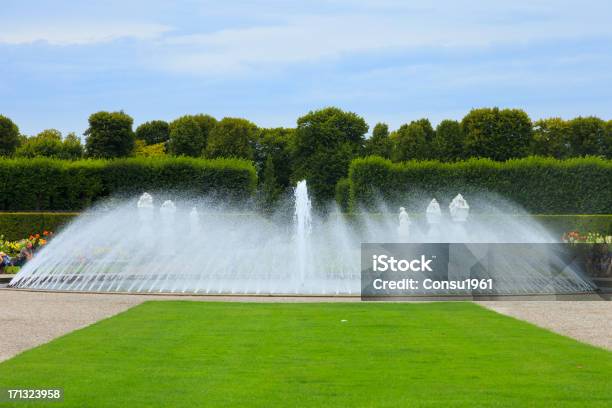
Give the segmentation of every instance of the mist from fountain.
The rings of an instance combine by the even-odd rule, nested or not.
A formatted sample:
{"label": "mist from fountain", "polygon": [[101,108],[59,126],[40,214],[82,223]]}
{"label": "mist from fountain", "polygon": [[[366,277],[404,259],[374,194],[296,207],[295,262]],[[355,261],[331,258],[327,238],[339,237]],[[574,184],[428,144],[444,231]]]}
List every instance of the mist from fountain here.
{"label": "mist from fountain", "polygon": [[[412,219],[404,207],[398,217],[382,204],[377,213],[359,213],[348,217],[336,210],[325,216],[314,216],[305,180],[300,181],[294,191],[294,213],[291,221],[278,222],[243,208],[217,208],[204,199],[200,202],[165,201],[157,210],[153,196],[145,192],[134,206],[134,201],[128,200],[109,209],[93,208],[79,217],[62,231],[18,273],[11,283],[11,287],[50,290],[150,293],[239,294],[296,294],[359,295],[361,288],[360,243],[402,242],[429,243],[441,242],[458,243],[545,243],[558,242],[546,229],[527,216],[516,217],[499,214],[489,217],[480,217],[469,214],[469,204],[460,194],[454,199],[448,214],[443,214],[437,201],[432,200],[423,218]],[[592,285],[578,274],[570,272],[552,283],[544,259],[541,265],[523,264],[518,268],[509,262],[507,270],[500,270],[499,289],[501,293],[560,293],[592,290]]]}

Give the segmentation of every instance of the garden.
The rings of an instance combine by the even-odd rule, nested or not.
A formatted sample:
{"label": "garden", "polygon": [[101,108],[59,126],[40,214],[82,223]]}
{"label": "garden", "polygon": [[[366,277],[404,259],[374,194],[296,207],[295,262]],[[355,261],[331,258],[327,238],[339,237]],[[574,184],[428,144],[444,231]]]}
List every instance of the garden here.
{"label": "garden", "polygon": [[[92,302],[121,294],[157,296],[125,311],[28,349],[0,364],[0,388],[63,389],[65,406],[298,406],[475,406],[607,406],[612,398],[608,375],[612,367],[610,352],[466,302],[398,303],[360,302],[360,249],[362,242],[562,244],[595,250],[589,259],[592,277],[570,270],[550,277],[547,260],[533,268],[508,266],[497,294],[527,296],[586,296],[603,300],[612,274],[612,123],[595,117],[532,120],[520,109],[476,108],[459,121],[443,120],[434,128],[427,119],[414,120],[392,131],[382,122],[371,130],[359,114],[326,107],[298,118],[295,128],[260,128],[246,119],[187,114],[169,123],[155,119],[133,128],[133,119],[124,112],[96,112],[90,116],[83,146],[80,138],[50,130],[27,138],[6,116],[0,119],[0,232],[1,274],[16,274],[4,293],[34,293],[46,296],[92,296]],[[165,300],[159,294],[177,296],[206,302]],[[278,303],[243,302],[266,299],[276,295]],[[220,295],[239,302],[212,302]],[[465,217],[456,217],[458,201]]]}

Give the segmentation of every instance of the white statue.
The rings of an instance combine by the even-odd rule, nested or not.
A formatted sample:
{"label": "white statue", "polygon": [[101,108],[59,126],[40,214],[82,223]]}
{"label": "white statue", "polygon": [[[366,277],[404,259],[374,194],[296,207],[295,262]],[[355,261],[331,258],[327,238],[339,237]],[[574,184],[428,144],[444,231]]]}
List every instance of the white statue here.
{"label": "white statue", "polygon": [[409,215],[406,211],[404,207],[400,207],[399,219],[398,234],[401,239],[407,239],[409,236],[409,234],[411,222]]}
{"label": "white statue", "polygon": [[137,203],[139,218],[142,222],[147,222],[153,220],[153,209],[154,207],[153,202],[153,198],[150,194],[146,192],[142,194]]}
{"label": "white statue", "polygon": [[470,208],[467,202],[460,193],[452,201],[449,206],[450,214],[454,222],[465,222],[468,217]]}
{"label": "white statue", "polygon": [[441,219],[441,209],[439,204],[436,198],[432,199],[428,206],[426,210],[426,217],[428,224],[439,224]]}

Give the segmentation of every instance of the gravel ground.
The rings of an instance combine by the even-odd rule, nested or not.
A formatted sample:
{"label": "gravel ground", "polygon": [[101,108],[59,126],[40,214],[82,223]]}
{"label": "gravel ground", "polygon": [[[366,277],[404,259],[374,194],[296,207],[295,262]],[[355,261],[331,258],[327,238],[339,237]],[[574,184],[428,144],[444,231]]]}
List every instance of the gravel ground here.
{"label": "gravel ground", "polygon": [[612,301],[478,301],[477,303],[499,313],[514,317],[518,319],[527,321],[536,325],[566,336],[571,337],[586,343],[612,350]]}
{"label": "gravel ground", "polygon": [[[10,358],[23,351],[48,342],[55,338],[121,312],[146,300],[240,301],[249,302],[347,302],[359,301],[359,297],[274,297],[234,296],[182,296],[148,295],[92,294],[38,292],[0,289],[0,361]],[[515,301],[493,302],[478,302],[478,303],[501,313],[525,320],[559,333],[599,346],[612,350],[612,303],[603,301],[561,301],[527,302]]]}

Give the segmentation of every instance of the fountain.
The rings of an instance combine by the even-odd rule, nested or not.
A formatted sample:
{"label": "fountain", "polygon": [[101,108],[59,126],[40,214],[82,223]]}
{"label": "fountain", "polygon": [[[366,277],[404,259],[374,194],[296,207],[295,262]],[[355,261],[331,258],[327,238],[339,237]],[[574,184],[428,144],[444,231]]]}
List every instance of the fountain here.
{"label": "fountain", "polygon": [[196,207],[192,207],[192,208],[189,214],[189,223],[191,235],[195,236],[200,233],[200,225],[199,214]]}
{"label": "fountain", "polygon": [[295,204],[294,214],[295,230],[296,258],[297,268],[299,272],[299,284],[303,286],[306,276],[306,268],[309,256],[309,238],[311,233],[312,225],[311,202],[308,193],[306,181],[302,180],[297,185],[294,192]]}
{"label": "fountain", "polygon": [[[558,242],[546,229],[527,216],[515,217],[499,215],[494,218],[469,216],[470,206],[460,194],[454,198],[449,208],[452,221],[442,216],[439,203],[435,199],[430,202],[425,214],[430,228],[425,232],[413,227],[407,209],[401,206],[397,222],[375,214],[364,213],[348,218],[340,213],[330,217],[313,215],[306,181],[300,181],[294,191],[294,211],[292,221],[276,221],[243,208],[225,207],[221,210],[206,200],[196,201],[166,200],[156,209],[152,195],[145,193],[136,201],[125,201],[110,208],[106,205],[91,209],[64,229],[25,266],[10,283],[10,287],[44,290],[147,293],[238,294],[292,294],[355,295],[361,292],[361,268],[360,249],[362,243],[402,242],[422,243],[479,243],[549,243]],[[496,271],[500,293],[568,293],[593,290],[592,283],[571,269],[551,278],[547,272],[548,263],[543,260],[535,264],[511,264]],[[200,214],[205,215],[206,229],[200,230]],[[378,213],[389,214],[389,210],[382,205]],[[470,225],[468,235],[462,225]]]}

